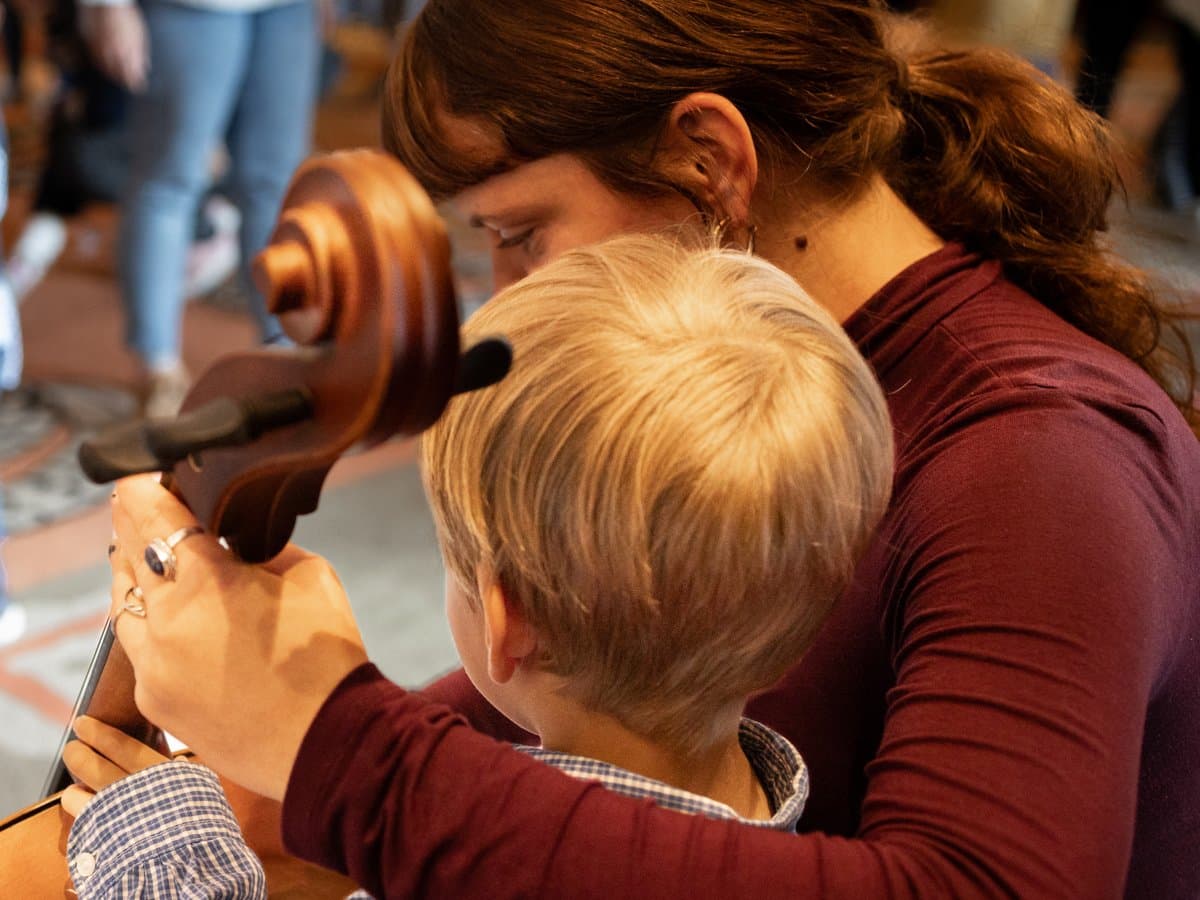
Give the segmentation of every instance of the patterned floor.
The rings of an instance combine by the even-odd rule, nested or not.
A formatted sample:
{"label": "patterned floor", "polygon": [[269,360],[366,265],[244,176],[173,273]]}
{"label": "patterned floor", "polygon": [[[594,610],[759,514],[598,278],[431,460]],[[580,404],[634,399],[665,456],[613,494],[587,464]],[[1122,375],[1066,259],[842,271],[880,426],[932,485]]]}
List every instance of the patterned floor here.
{"label": "patterned floor", "polygon": [[40,456],[39,463],[4,479],[5,521],[10,533],[20,533],[49,524],[99,504],[108,493],[107,486],[91,484],[83,477],[75,457],[79,444],[105,426],[128,418],[134,411],[133,395],[119,389],[62,383],[25,388],[5,398],[0,405],[0,460],[10,460],[24,456]]}

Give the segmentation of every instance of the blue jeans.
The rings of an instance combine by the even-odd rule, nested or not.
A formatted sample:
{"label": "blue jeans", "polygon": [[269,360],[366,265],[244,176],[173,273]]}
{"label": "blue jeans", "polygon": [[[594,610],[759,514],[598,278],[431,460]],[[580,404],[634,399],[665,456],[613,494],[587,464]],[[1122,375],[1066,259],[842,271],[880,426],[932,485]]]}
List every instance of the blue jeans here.
{"label": "blue jeans", "polygon": [[[308,150],[316,86],[319,43],[315,3],[301,0],[255,12],[210,11],[163,0],[148,0],[143,5],[149,37],[151,65],[146,92],[134,98],[130,124],[134,146],[131,179],[122,216],[120,263],[127,317],[129,346],[151,365],[179,358],[185,268],[196,208],[209,179],[208,167],[212,150],[224,136],[231,158],[229,183],[233,200],[243,214],[240,241],[244,268],[269,240],[289,178]],[[251,290],[251,307],[264,341],[279,337],[280,330],[257,291]]]}

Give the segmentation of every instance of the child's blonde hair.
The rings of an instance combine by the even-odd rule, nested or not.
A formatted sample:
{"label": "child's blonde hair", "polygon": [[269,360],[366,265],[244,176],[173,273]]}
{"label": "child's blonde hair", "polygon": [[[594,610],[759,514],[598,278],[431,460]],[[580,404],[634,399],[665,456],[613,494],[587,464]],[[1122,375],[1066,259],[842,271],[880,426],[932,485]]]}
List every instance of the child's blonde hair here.
{"label": "child's blonde hair", "polygon": [[573,696],[588,707],[611,715],[638,733],[679,744],[704,744],[706,721],[775,681],[805,652],[847,581],[887,503],[892,476],[891,428],[883,396],[868,366],[836,322],[779,269],[739,252],[689,249],[660,237],[630,236],[566,255],[491,299],[465,326],[467,339],[504,333],[515,347],[512,372],[497,386],[455,399],[422,444],[424,476],[448,569],[474,600],[479,566],[497,581],[541,635],[541,666],[564,677]]}

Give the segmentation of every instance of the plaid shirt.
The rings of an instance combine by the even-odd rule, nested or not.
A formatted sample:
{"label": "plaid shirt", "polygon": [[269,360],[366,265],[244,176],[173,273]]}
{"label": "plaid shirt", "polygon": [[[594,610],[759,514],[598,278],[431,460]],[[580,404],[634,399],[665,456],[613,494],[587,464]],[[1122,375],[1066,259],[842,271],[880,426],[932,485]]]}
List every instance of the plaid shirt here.
{"label": "plaid shirt", "polygon": [[[261,863],[245,843],[215,773],[203,766],[183,761],[172,761],[137,772],[103,790],[87,805],[72,828],[67,847],[70,872],[79,900],[122,900],[140,898],[159,900],[266,900],[266,882]],[[743,720],[739,735],[741,745],[762,784],[775,815],[769,820],[743,820],[728,806],[600,761],[523,746],[523,751],[578,778],[597,781],[609,789],[633,798],[649,798],[664,808],[794,832],[808,792],[808,772],[796,749],[784,738],[757,722]],[[353,898],[369,897],[360,891]]]}
{"label": "plaid shirt", "polygon": [[808,772],[800,754],[789,741],[766,726],[749,719],[743,719],[739,731],[739,742],[766,794],[773,816],[768,820],[745,819],[728,806],[704,796],[692,793],[598,760],[533,747],[517,746],[520,750],[579,779],[599,782],[609,790],[636,799],[650,799],[659,806],[680,812],[720,819],[735,820],[751,825],[789,832],[796,830],[809,790]]}
{"label": "plaid shirt", "polygon": [[265,876],[260,862],[246,844],[215,773],[203,766],[183,761],[172,761],[137,772],[104,789],[87,805],[71,829],[67,850],[71,878],[81,900],[104,898],[152,898],[166,900],[256,900],[267,897]]}

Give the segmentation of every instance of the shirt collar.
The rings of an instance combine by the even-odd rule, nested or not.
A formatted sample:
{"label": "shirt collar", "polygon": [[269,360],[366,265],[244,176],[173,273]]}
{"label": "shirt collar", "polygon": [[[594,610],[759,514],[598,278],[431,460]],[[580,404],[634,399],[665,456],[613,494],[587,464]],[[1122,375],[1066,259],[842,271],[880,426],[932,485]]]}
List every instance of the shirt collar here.
{"label": "shirt collar", "polygon": [[809,790],[808,770],[800,754],[788,740],[766,726],[749,719],[743,719],[739,729],[739,742],[763,788],[773,812],[771,820],[744,819],[727,805],[601,761],[541,748],[518,745],[518,749],[579,779],[597,781],[610,790],[637,799],[650,799],[661,807],[690,814],[737,821],[754,826],[790,832],[796,830]]}

